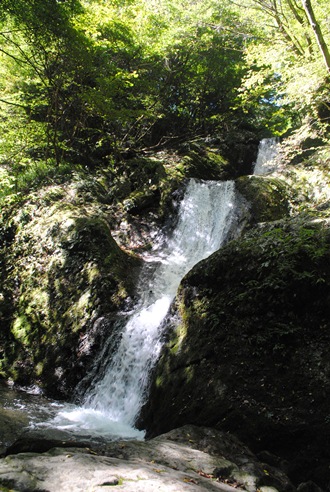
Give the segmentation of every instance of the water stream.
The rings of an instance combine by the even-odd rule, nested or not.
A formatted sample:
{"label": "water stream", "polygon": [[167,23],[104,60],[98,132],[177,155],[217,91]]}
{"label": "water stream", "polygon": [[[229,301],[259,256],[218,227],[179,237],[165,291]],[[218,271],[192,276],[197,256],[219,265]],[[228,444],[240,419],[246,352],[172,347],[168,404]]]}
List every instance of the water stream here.
{"label": "water stream", "polygon": [[[149,374],[160,353],[164,319],[168,312],[182,278],[195,264],[220,248],[228,233],[235,213],[235,187],[233,181],[222,182],[190,180],[183,199],[180,205],[178,222],[173,234],[161,251],[155,252],[154,258],[149,255],[148,266],[141,276],[140,287],[141,297],[123,330],[118,349],[110,361],[102,361],[102,369],[91,384],[82,407],[63,408],[52,423],[63,429],[69,429],[77,432],[89,430],[95,433],[122,435],[126,437],[139,437],[143,434],[134,428],[134,423],[145,398]],[[150,264],[153,260],[156,264],[150,277]]]}
{"label": "water stream", "polygon": [[254,175],[267,175],[272,173],[277,170],[278,163],[276,159],[278,155],[279,147],[279,143],[277,138],[273,137],[274,138],[266,138],[261,140],[259,144],[257,159],[254,166]]}
{"label": "water stream", "polygon": [[8,391],[3,393],[4,409],[22,410],[27,417],[32,428],[55,428],[74,433],[77,437],[132,438],[143,439],[144,433],[134,428],[134,423],[146,398],[150,372],[157,360],[162,346],[161,340],[165,325],[164,321],[182,278],[194,265],[220,248],[233,228],[236,217],[236,196],[234,182],[199,181],[192,179],[188,184],[183,198],[179,207],[177,224],[171,236],[164,242],[163,246],[145,256],[145,267],[142,271],[138,290],[140,299],[133,311],[124,315],[126,323],[123,327],[117,349],[110,358],[103,355],[110,352],[104,349],[96,365],[99,369],[90,383],[82,405],[64,404],[45,399],[41,395],[11,396]]}

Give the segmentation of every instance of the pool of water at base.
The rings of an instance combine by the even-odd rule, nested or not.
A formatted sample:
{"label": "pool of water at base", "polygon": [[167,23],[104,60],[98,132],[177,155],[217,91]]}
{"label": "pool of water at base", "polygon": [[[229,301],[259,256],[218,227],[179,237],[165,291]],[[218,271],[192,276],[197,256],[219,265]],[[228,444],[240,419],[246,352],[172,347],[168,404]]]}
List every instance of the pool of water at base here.
{"label": "pool of water at base", "polygon": [[48,398],[41,394],[37,388],[32,388],[21,390],[9,386],[0,385],[0,447],[5,448],[23,436],[35,436],[54,439],[101,443],[121,439],[134,439],[143,440],[145,433],[120,422],[114,422],[101,412]]}

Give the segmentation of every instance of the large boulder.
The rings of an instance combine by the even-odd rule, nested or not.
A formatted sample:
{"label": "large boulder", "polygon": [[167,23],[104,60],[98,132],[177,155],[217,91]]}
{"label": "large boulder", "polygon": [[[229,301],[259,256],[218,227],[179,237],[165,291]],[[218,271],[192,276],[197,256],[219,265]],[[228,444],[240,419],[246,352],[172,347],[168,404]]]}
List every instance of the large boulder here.
{"label": "large boulder", "polygon": [[246,199],[249,204],[250,216],[250,223],[254,224],[262,222],[278,220],[288,216],[290,211],[290,201],[292,193],[288,184],[282,178],[271,176],[257,176],[251,175],[239,177],[236,181],[236,187],[240,194]]}
{"label": "large boulder", "polygon": [[0,314],[2,323],[1,338],[1,374],[21,385],[39,384],[51,395],[58,397],[72,394],[72,390],[87,370],[104,337],[114,332],[116,314],[134,293],[135,273],[140,264],[138,260],[122,250],[112,237],[107,216],[101,209],[78,201],[71,188],[66,191],[58,187],[51,187],[41,193],[32,195],[17,207],[13,207],[3,226],[1,248],[1,258],[2,290],[0,300]]}
{"label": "large boulder", "polygon": [[152,378],[149,400],[142,411],[139,426],[147,429],[148,436],[154,436],[186,423],[209,426],[232,431],[257,451],[268,450],[290,461],[290,476],[295,480],[314,480],[324,485],[329,479],[329,451],[330,427],[327,397],[330,391],[330,365],[328,351],[330,340],[330,226],[328,220],[313,220],[287,219],[256,227],[197,265],[183,280],[171,316],[167,338],[160,360]]}

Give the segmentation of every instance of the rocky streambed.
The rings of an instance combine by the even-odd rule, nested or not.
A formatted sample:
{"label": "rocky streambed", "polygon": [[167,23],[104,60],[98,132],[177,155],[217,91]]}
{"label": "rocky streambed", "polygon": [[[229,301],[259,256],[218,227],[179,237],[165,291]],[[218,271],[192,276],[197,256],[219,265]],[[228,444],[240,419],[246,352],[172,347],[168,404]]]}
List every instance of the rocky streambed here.
{"label": "rocky streambed", "polygon": [[[0,460],[0,490],[20,492],[98,491],[115,490],[152,492],[156,490],[165,492],[208,491],[288,492],[296,490],[284,472],[259,459],[247,447],[231,434],[212,429],[187,425],[147,441],[127,440],[108,441],[84,436],[78,437],[61,430],[53,429],[39,430],[28,428],[20,411],[1,410],[1,432],[2,456]],[[319,490],[305,483],[297,490],[306,491]]]}

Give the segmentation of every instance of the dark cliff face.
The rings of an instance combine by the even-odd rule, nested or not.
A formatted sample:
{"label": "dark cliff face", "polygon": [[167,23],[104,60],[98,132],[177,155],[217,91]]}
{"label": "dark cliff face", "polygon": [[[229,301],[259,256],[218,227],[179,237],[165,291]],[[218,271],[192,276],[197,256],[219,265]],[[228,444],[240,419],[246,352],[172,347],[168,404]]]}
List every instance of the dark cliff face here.
{"label": "dark cliff face", "polygon": [[[319,222],[287,219],[256,228],[197,265],[183,280],[174,309],[179,321],[171,332],[152,380],[149,402],[143,408],[139,424],[152,436],[186,423],[211,426],[233,432],[258,451],[267,449],[291,461],[291,476],[309,474],[306,478],[326,481],[329,477],[327,447],[330,437],[327,396],[330,390],[330,363],[328,352],[330,340],[330,231],[327,221]],[[308,455],[311,462],[307,473],[304,467]]]}

